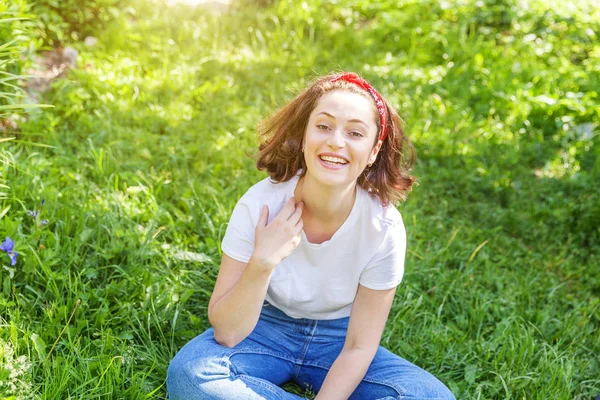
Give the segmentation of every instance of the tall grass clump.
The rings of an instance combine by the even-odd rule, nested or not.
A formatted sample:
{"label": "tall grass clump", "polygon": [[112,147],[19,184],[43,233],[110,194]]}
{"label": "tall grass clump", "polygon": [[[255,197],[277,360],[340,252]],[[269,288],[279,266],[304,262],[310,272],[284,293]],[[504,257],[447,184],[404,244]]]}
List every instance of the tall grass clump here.
{"label": "tall grass clump", "polygon": [[[23,69],[31,52],[38,44],[32,31],[33,25],[32,16],[29,12],[30,7],[24,0],[7,3],[0,3],[0,129],[5,132],[16,126],[16,122],[19,118],[18,114],[28,107],[24,102],[25,93],[22,87]],[[11,117],[16,120],[6,120]]]}
{"label": "tall grass clump", "polygon": [[[14,132],[17,128],[17,124],[21,122],[26,109],[32,107],[24,101],[25,93],[21,85],[23,78],[22,72],[25,56],[24,49],[32,48],[36,42],[30,30],[31,16],[28,12],[28,5],[24,2],[0,3],[0,203],[0,225],[3,233],[17,238],[14,225],[6,224],[6,217],[12,206],[13,201],[18,199],[12,199],[8,182],[9,171],[17,168],[14,152],[7,146],[15,139]],[[14,304],[8,296],[11,291],[11,281],[16,271],[15,267],[19,254],[15,248],[15,241],[8,236],[2,236],[0,248],[3,257],[0,275],[0,342],[0,397],[5,398],[30,398],[33,392],[32,361],[26,342],[19,334],[17,326],[9,321],[9,308]]]}

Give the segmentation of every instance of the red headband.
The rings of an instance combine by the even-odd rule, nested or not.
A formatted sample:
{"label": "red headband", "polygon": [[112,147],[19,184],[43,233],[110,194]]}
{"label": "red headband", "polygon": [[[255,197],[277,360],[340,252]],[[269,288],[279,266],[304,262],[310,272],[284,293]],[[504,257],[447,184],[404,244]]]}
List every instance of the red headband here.
{"label": "red headband", "polygon": [[383,141],[387,136],[389,126],[388,126],[385,115],[385,105],[380,95],[370,84],[355,73],[349,72],[338,75],[331,80],[331,82],[335,82],[339,80],[347,81],[356,85],[368,91],[375,101],[380,116],[381,128],[380,132],[379,139]]}

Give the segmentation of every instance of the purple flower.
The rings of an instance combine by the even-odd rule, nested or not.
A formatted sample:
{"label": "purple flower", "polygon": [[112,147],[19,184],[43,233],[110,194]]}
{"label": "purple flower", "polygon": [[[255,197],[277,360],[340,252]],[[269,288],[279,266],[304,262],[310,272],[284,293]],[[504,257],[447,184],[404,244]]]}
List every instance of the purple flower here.
{"label": "purple flower", "polygon": [[11,261],[11,266],[15,265],[17,261],[16,259],[19,254],[18,252],[14,251],[13,250],[14,246],[14,242],[10,237],[6,237],[5,241],[0,245],[0,250],[2,250],[6,252],[9,257]]}
{"label": "purple flower", "polygon": [[[37,220],[42,211],[45,204],[45,199],[42,199],[40,208],[39,210],[31,211],[27,211],[27,214],[34,218],[37,223]],[[45,219],[46,220],[42,220],[39,224],[36,224],[36,229],[40,227],[41,226],[49,224],[49,220]]]}

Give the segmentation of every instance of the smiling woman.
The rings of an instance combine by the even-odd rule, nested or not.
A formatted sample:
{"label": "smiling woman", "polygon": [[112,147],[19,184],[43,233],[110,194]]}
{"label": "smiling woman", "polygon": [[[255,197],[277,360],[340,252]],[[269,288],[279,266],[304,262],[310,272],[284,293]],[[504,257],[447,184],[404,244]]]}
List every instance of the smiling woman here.
{"label": "smiling woman", "polygon": [[402,217],[393,203],[404,198],[415,180],[408,173],[415,159],[414,149],[402,130],[400,116],[372,86],[353,72],[321,77],[258,127],[261,139],[256,167],[271,175],[250,188],[234,209],[222,243],[223,260],[208,308],[208,315],[212,327],[183,347],[169,366],[167,384],[170,399],[300,399],[279,386],[291,380],[303,387],[309,386],[318,392],[316,399],[454,399],[452,393],[435,377],[379,345],[396,290],[403,277],[406,248],[406,234]]}
{"label": "smiling woman", "polygon": [[[408,173],[414,164],[416,156],[413,146],[402,129],[403,122],[393,107],[370,85],[356,74],[331,74],[319,78],[290,102],[264,121],[257,128],[262,141],[259,148],[257,164],[258,169],[267,171],[274,181],[285,181],[291,179],[299,169],[303,177],[306,173],[310,163],[314,163],[315,159],[302,157],[300,149],[305,149],[306,137],[316,130],[320,130],[339,144],[340,137],[345,135],[354,138],[364,146],[368,143],[372,152],[366,163],[362,164],[356,162],[351,166],[362,172],[356,176],[356,183],[367,191],[376,195],[384,205],[406,199],[406,194],[412,187],[414,180]],[[348,144],[357,142],[344,139]],[[356,148],[355,144],[348,148]]]}

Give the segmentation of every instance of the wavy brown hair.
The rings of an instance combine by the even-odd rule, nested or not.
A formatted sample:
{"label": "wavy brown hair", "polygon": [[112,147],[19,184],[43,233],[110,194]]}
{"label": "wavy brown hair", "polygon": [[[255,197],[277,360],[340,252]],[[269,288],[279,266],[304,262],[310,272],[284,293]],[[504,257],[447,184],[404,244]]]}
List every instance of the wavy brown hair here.
{"label": "wavy brown hair", "polygon": [[[375,102],[369,92],[351,83],[344,81],[330,82],[338,74],[331,74],[317,78],[304,90],[284,106],[258,124],[257,129],[260,141],[259,151],[251,157],[257,158],[257,169],[266,171],[275,182],[287,182],[301,170],[301,177],[305,175],[307,170],[302,150],[303,139],[310,116],[321,96],[334,90],[342,90],[365,96],[372,104],[375,115],[379,115]],[[406,200],[406,192],[410,191],[416,179],[408,174],[417,159],[414,147],[403,131],[403,121],[387,100],[382,96],[385,106],[389,125],[388,135],[384,140],[375,161],[371,167],[366,167],[356,182],[371,195],[379,199],[384,206]],[[373,147],[376,145],[382,125],[377,117],[378,132]]]}

